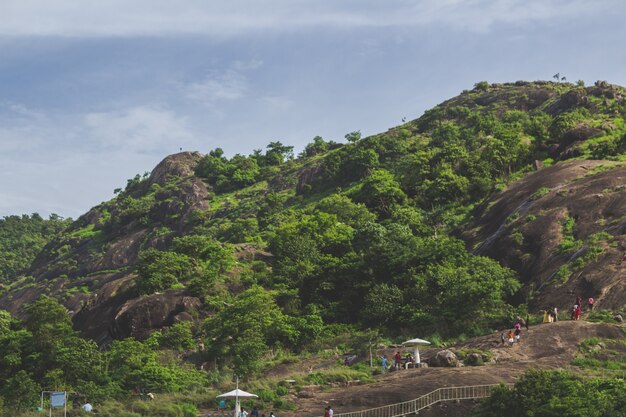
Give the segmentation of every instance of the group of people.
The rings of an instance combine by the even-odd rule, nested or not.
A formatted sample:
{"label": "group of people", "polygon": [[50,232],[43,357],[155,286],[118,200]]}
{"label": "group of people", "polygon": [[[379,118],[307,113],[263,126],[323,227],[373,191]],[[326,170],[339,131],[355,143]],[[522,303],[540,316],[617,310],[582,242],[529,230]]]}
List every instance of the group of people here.
{"label": "group of people", "polygon": [[387,358],[384,354],[381,356],[381,360],[382,372],[384,373],[390,369],[398,370],[404,367],[408,367],[408,364],[415,364],[416,360],[414,356],[409,352],[405,353],[404,359],[399,350],[393,357],[393,363],[391,367]]}
{"label": "group of people", "polygon": [[[259,417],[259,411],[257,407],[254,407],[252,411],[249,414],[243,407],[239,413],[239,417],[249,417],[247,416],[254,417]],[[275,417],[275,415],[272,411],[269,416],[270,417]],[[260,417],[266,417],[265,413],[261,414],[260,413]]]}
{"label": "group of people", "polygon": [[330,405],[325,408],[324,417],[333,417],[334,412],[331,406]]}
{"label": "group of people", "polygon": [[553,306],[551,307],[547,307],[543,312],[543,323],[548,323],[557,322],[558,320],[558,310],[557,306]]}
{"label": "group of people", "polygon": [[519,316],[517,316],[514,326],[514,329],[512,329],[507,332],[502,332],[500,336],[501,345],[509,344],[507,346],[512,346],[515,342],[520,342],[521,336],[521,328],[524,327],[528,330],[528,321]]}
{"label": "group of people", "polygon": [[[582,300],[579,294],[576,299],[576,302],[573,307],[571,311],[571,320],[579,320],[580,318],[581,311],[582,307]],[[595,301],[593,297],[589,297],[588,302],[588,310],[590,313],[593,309],[594,303]]]}
{"label": "group of people", "polygon": [[[578,295],[574,304],[570,311],[570,320],[579,320],[582,311],[583,303],[582,299],[580,295]],[[558,308],[555,306],[551,307],[547,307],[544,311],[543,323],[550,323],[558,321]],[[588,311],[592,312],[595,301],[593,297],[589,297],[587,301]]]}

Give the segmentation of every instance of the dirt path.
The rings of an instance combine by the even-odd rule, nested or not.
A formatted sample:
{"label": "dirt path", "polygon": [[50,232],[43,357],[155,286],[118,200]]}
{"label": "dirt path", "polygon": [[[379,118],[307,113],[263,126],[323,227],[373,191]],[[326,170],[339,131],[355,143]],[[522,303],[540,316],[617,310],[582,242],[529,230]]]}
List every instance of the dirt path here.
{"label": "dirt path", "polygon": [[[521,342],[509,347],[499,347],[499,333],[473,339],[457,345],[453,349],[472,348],[491,350],[497,363],[489,365],[474,367],[444,368],[424,368],[404,370],[378,376],[375,383],[353,386],[343,387],[329,391],[316,393],[313,398],[297,398],[298,411],[291,413],[281,413],[280,417],[314,417],[321,416],[326,405],[331,404],[337,413],[365,409],[413,399],[432,391],[440,387],[513,382],[530,367],[555,368],[567,366],[575,356],[580,342],[591,337],[618,339],[625,339],[625,334],[620,326],[605,324],[596,324],[583,321],[564,321],[556,323],[531,326],[529,331],[523,333]],[[431,409],[430,415],[453,415],[448,404]],[[435,353],[435,348],[422,353],[425,360]],[[436,410],[444,410],[442,414]]]}
{"label": "dirt path", "polygon": [[[626,327],[611,324],[565,321],[556,323],[531,326],[529,331],[523,331],[521,342],[509,347],[500,345],[500,332],[472,339],[449,348],[453,350],[473,348],[491,352],[496,363],[483,366],[448,368],[421,368],[397,371],[375,377],[375,382],[367,384],[344,386],[318,392],[307,390],[307,394],[293,392],[288,400],[297,404],[297,411],[276,413],[278,417],[321,417],[326,406],[331,403],[336,413],[361,410],[411,400],[441,387],[503,383],[512,383],[530,367],[551,368],[567,367],[575,356],[582,341],[591,337],[614,339],[624,339]],[[469,401],[458,403],[444,403],[434,406],[419,415],[426,417],[449,417],[460,416],[467,417],[474,404]],[[272,376],[281,376],[287,379],[294,371],[301,372],[303,364],[291,364],[294,366],[282,366],[271,371]],[[429,349],[421,351],[422,361],[426,361],[440,349]],[[322,365],[309,361],[305,366],[317,369]],[[326,359],[327,365],[337,363]],[[269,410],[264,410],[268,416]],[[391,350],[384,352],[390,354]]]}

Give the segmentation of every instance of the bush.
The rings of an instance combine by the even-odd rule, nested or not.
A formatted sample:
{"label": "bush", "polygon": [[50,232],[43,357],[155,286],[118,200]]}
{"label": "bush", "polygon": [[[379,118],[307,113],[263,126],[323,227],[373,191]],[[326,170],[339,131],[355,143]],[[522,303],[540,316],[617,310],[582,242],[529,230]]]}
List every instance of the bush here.
{"label": "bush", "polygon": [[474,84],[474,89],[478,91],[487,91],[487,90],[489,87],[489,83],[486,81],[482,81]]}
{"label": "bush", "polygon": [[[589,313],[587,320],[593,322],[615,323],[615,320],[613,318],[616,314],[610,310],[598,310],[596,309]],[[626,311],[625,310],[616,313],[620,313],[624,318],[626,315]]]}

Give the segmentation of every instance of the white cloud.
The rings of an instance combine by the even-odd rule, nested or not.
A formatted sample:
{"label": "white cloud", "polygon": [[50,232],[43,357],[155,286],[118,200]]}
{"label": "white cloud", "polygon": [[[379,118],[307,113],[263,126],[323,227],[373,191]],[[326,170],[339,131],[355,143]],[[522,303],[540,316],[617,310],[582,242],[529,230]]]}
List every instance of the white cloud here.
{"label": "white cloud", "polygon": [[13,119],[42,120],[45,118],[44,114],[38,111],[28,107],[21,103],[9,102],[4,103],[0,104],[0,112],[5,113],[9,113]]}
{"label": "white cloud", "polygon": [[77,0],[3,0],[0,4],[0,36],[64,36],[68,37],[155,36],[178,34],[198,34],[220,37],[238,35],[255,31],[272,31],[299,30],[315,27],[336,28],[410,26],[434,24],[444,24],[465,30],[485,30],[497,22],[519,24],[529,20],[566,19],[572,16],[582,16],[619,10],[625,11],[622,0],[596,0],[591,3],[586,0],[326,0],[276,0],[260,2],[255,0],[212,1],[190,0],[175,2],[168,0],[92,0],[87,3]]}
{"label": "white cloud", "polygon": [[222,101],[234,101],[243,97],[247,90],[247,78],[239,72],[234,70],[228,70],[221,73],[214,72],[210,74],[203,80],[199,82],[190,84],[184,87],[186,97],[193,100],[206,105],[212,105]]}
{"label": "white cloud", "polygon": [[271,111],[276,112],[283,112],[292,108],[294,104],[293,100],[287,97],[281,96],[267,96],[263,97],[259,100],[265,108]]}
{"label": "white cloud", "polygon": [[42,140],[38,133],[35,129],[21,126],[11,126],[7,127],[0,127],[0,153],[25,152],[34,151],[40,147]]}
{"label": "white cloud", "polygon": [[236,61],[231,64],[230,67],[222,70],[212,70],[200,81],[181,85],[180,89],[184,97],[195,102],[211,108],[214,114],[220,115],[221,111],[218,105],[229,102],[233,102],[243,98],[249,93],[249,82],[247,73],[255,70],[262,66],[263,62],[259,60],[254,59],[247,61]]}
{"label": "white cloud", "polygon": [[[180,147],[186,150],[195,150],[201,147],[200,141],[189,125],[187,119],[166,108],[153,105],[136,106],[116,111],[65,115],[61,116],[37,113],[19,105],[3,106],[0,116],[5,119],[0,128],[0,216],[36,212],[45,216],[52,213],[76,217],[101,201],[112,196],[112,189],[125,186],[126,179],[152,169],[166,155],[178,152]],[[15,113],[23,114],[23,119],[6,117]]]}
{"label": "white cloud", "polygon": [[40,126],[47,123],[46,117],[43,113],[31,109],[20,103],[10,102],[0,103],[0,153],[7,154],[14,152],[28,152],[40,149],[45,137]]}
{"label": "white cloud", "polygon": [[84,127],[75,133],[75,135],[84,136],[90,142],[102,148],[115,149],[142,153],[170,151],[172,153],[183,147],[187,149],[193,148],[198,142],[188,125],[186,118],[180,117],[173,112],[169,110],[151,106],[138,106],[120,111],[89,113],[84,116]]}

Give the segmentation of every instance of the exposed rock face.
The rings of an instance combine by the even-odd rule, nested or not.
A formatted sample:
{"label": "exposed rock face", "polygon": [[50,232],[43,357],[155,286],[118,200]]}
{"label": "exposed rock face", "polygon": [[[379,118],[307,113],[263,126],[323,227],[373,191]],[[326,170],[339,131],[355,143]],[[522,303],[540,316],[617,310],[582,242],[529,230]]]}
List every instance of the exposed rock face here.
{"label": "exposed rock face", "polygon": [[[34,276],[34,284],[0,298],[0,307],[19,315],[23,305],[34,301],[43,293],[64,298],[62,293],[73,287],[88,288],[89,293],[77,292],[63,302],[72,313],[75,327],[99,343],[105,343],[114,338],[133,336],[140,339],[146,338],[154,330],[173,323],[193,319],[191,314],[199,305],[198,299],[173,292],[137,298],[133,290],[135,276],[132,272],[140,251],[149,248],[163,249],[174,236],[186,234],[193,226],[192,221],[194,213],[207,207],[210,191],[201,179],[193,176],[196,164],[203,157],[197,152],[182,152],[165,158],[152,172],[148,179],[138,188],[125,194],[123,198],[93,208],[72,225],[66,240],[54,242],[46,248],[34,263],[28,274]],[[139,201],[154,187],[159,190],[152,196],[143,221],[138,215],[125,215],[129,205],[123,199]],[[157,229],[168,230],[167,234],[157,233]]]}
{"label": "exposed rock face", "polygon": [[547,113],[554,116],[572,109],[578,107],[589,107],[589,98],[588,98],[585,90],[572,90],[561,96],[558,101],[557,101],[546,110]]}
{"label": "exposed rock face", "polygon": [[296,193],[300,195],[306,193],[309,189],[315,182],[321,174],[322,170],[319,165],[315,165],[301,172],[298,178],[298,182],[296,188]]}
{"label": "exposed rock face", "polygon": [[428,361],[428,365],[431,367],[454,367],[458,366],[459,362],[456,355],[452,351],[448,350],[443,350],[438,352],[437,352],[435,356],[431,357]]}
{"label": "exposed rock face", "polygon": [[[489,209],[478,212],[474,226],[462,234],[476,254],[488,256],[517,271],[527,287],[528,295],[532,290],[531,306],[536,309],[555,304],[567,312],[578,293],[585,298],[593,295],[599,308],[621,308],[626,305],[626,283],[622,278],[626,272],[626,262],[620,262],[626,250],[626,166],[606,161],[574,161],[543,169],[515,183],[488,203]],[[566,241],[574,242],[569,250],[562,242]],[[564,229],[567,221],[572,230]]]}
{"label": "exposed rock face", "polygon": [[193,175],[196,165],[203,156],[197,152],[182,152],[177,154],[169,155],[154,168],[149,178],[149,183],[152,184],[156,183],[163,186],[168,180],[176,176],[183,178]]}
{"label": "exposed rock face", "polygon": [[112,334],[115,338],[121,338],[132,336],[140,340],[148,337],[154,329],[173,324],[177,321],[177,317],[184,313],[188,314],[200,307],[200,300],[194,297],[188,297],[172,293],[165,294],[156,294],[146,297],[133,299],[128,301],[118,309],[114,319]]}

